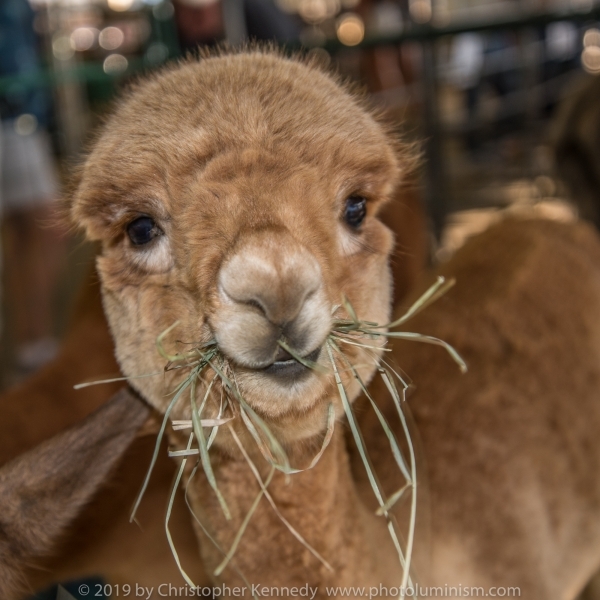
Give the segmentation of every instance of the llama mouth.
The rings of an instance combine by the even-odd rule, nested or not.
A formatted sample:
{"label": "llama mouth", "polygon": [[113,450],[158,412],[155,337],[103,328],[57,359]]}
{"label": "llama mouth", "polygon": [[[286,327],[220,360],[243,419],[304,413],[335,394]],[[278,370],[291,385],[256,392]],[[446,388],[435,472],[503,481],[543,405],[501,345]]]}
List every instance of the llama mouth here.
{"label": "llama mouth", "polygon": [[[280,349],[274,362],[261,371],[267,374],[275,376],[279,378],[295,378],[308,376],[311,373],[312,369],[297,360],[284,350]],[[316,362],[320,355],[323,346],[320,346],[302,358],[308,362]]]}

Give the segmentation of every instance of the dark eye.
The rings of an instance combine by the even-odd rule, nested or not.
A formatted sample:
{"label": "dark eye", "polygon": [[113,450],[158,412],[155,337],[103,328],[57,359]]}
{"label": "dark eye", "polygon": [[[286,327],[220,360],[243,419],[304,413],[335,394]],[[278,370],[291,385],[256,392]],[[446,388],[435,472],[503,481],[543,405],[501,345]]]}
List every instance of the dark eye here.
{"label": "dark eye", "polygon": [[354,195],[347,198],[344,215],[344,219],[348,225],[354,228],[358,228],[364,220],[366,216],[366,199],[363,197]]}
{"label": "dark eye", "polygon": [[129,223],[127,227],[127,233],[131,241],[135,245],[143,245],[148,243],[163,232],[161,230],[156,224],[152,218],[147,216],[142,216]]}

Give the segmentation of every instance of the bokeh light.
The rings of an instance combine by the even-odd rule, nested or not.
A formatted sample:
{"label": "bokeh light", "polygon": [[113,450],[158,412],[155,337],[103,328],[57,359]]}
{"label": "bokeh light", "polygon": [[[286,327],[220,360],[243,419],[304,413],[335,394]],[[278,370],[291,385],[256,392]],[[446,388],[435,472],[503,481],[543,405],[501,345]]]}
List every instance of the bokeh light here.
{"label": "bokeh light", "polygon": [[152,64],[159,64],[163,62],[168,58],[169,52],[168,47],[164,44],[160,42],[155,42],[149,46],[144,56],[147,63]]}
{"label": "bokeh light", "polygon": [[337,36],[341,43],[348,46],[354,46],[360,43],[364,39],[365,27],[363,21],[359,15],[352,13],[347,13],[340,18],[337,25]]}
{"label": "bokeh light", "polygon": [[320,23],[335,16],[340,11],[340,4],[339,0],[302,0],[299,6],[298,11],[301,17],[307,22],[315,24]]}
{"label": "bokeh light", "polygon": [[35,115],[26,113],[21,115],[14,121],[14,128],[16,132],[20,135],[29,135],[35,132],[38,125],[38,121]]}
{"label": "bokeh light", "polygon": [[126,11],[130,9],[134,3],[134,0],[107,0],[109,8],[115,11],[121,12]]}
{"label": "bokeh light", "polygon": [[600,47],[596,46],[587,46],[583,51],[581,57],[582,64],[584,69],[589,73],[595,75],[600,74]]}
{"label": "bokeh light", "polygon": [[172,3],[167,1],[155,5],[152,10],[152,13],[155,18],[160,21],[166,21],[172,18],[174,14],[174,7]]}
{"label": "bokeh light", "polygon": [[126,57],[120,54],[111,54],[104,60],[103,67],[105,73],[110,74],[118,74],[127,70],[128,64]]}
{"label": "bokeh light", "polygon": [[70,42],[72,48],[77,51],[85,51],[90,49],[94,46],[98,33],[97,29],[89,27],[78,27],[71,33]]}
{"label": "bokeh light", "polygon": [[409,10],[410,14],[413,20],[417,23],[422,24],[426,23],[430,21],[432,17],[432,9],[431,0],[414,0],[410,3]]}
{"label": "bokeh light", "polygon": [[99,43],[102,48],[108,50],[114,50],[118,48],[123,44],[124,38],[124,33],[119,27],[110,26],[105,28],[100,32],[99,37]]}
{"label": "bokeh light", "polygon": [[58,33],[54,35],[52,42],[52,51],[54,56],[59,60],[67,61],[74,56],[74,50],[71,44],[71,40],[69,35],[67,35],[62,32],[58,32]]}
{"label": "bokeh light", "polygon": [[600,30],[596,28],[591,28],[586,31],[583,38],[583,43],[584,47],[596,46],[600,47]]}

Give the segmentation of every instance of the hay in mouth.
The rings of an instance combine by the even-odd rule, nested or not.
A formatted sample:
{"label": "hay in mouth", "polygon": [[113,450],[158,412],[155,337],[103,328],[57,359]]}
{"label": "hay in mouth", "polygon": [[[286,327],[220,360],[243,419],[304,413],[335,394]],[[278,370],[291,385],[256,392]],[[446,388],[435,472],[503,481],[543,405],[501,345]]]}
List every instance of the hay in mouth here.
{"label": "hay in mouth", "polygon": [[[196,461],[186,485],[185,498],[190,512],[206,535],[224,557],[213,573],[218,577],[229,564],[234,569],[250,589],[246,579],[232,560],[254,512],[264,497],[291,534],[329,570],[333,570],[329,562],[315,550],[280,512],[267,489],[277,469],[288,477],[315,467],[332,439],[336,420],[333,402],[327,406],[326,429],[320,449],[305,469],[293,468],[284,449],[263,419],[244,399],[235,380],[235,372],[213,340],[182,354],[169,354],[162,345],[166,335],[178,326],[178,321],[158,336],[156,343],[157,349],[167,362],[164,370],[181,370],[188,373],[174,390],[157,437],[155,448],[145,479],[131,514],[132,522],[148,484],[172,410],[189,395],[192,419],[188,421],[172,421],[173,430],[191,430],[185,450],[169,451],[169,456],[182,458],[170,495],[165,521],[165,530],[170,547],[181,574],[188,585],[196,587],[181,564],[168,527],[175,496],[188,460],[193,457]],[[384,517],[403,572],[401,588],[412,587],[411,562],[415,535],[417,500],[417,481],[415,453],[403,407],[409,383],[385,359],[373,357],[373,364],[391,396],[407,443],[409,458],[407,462],[391,428],[358,372],[341,348],[345,345],[357,346],[367,351],[390,351],[384,346],[388,339],[403,339],[442,346],[463,372],[467,370],[466,364],[452,346],[440,339],[411,332],[389,331],[400,326],[442,296],[454,285],[454,281],[440,278],[397,320],[385,325],[360,320],[348,299],[343,298],[340,306],[334,307],[334,314],[343,308],[349,318],[334,318],[332,329],[324,345],[329,360],[330,370],[306,357],[300,357],[283,339],[278,342],[283,351],[306,368],[319,371],[333,377],[348,423],[379,507],[375,514]],[[227,502],[221,493],[211,463],[209,451],[221,427],[227,428],[261,488],[227,551],[223,549],[196,516],[188,500],[187,489],[198,469],[202,468],[227,520],[232,519]],[[373,409],[389,442],[391,454],[406,483],[386,498],[380,487],[340,373],[349,371],[357,382]],[[263,479],[231,424],[235,418],[241,419],[270,468],[268,476]],[[410,520],[404,549],[390,513],[394,505],[409,491],[411,495]],[[203,417],[211,391],[218,380],[223,391],[217,416],[210,418]],[[133,378],[118,378],[81,384],[75,388]],[[199,401],[197,390],[199,382],[206,384],[206,391]],[[140,376],[155,376],[160,372]]]}

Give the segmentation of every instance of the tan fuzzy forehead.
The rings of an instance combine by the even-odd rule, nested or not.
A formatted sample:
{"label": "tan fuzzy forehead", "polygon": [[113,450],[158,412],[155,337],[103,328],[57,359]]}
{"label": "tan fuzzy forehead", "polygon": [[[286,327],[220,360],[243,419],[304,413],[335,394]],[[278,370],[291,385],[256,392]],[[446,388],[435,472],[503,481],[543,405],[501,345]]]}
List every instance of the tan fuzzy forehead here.
{"label": "tan fuzzy forehead", "polygon": [[266,51],[252,51],[191,61],[159,73],[136,87],[121,103],[99,137],[84,169],[79,189],[74,200],[74,218],[79,221],[78,203],[102,197],[109,203],[111,197],[128,197],[143,182],[144,186],[168,185],[168,180],[200,168],[216,156],[232,151],[259,150],[281,158],[281,166],[306,164],[317,165],[325,173],[353,169],[378,173],[394,187],[399,174],[397,149],[388,133],[358,98],[331,76],[305,62]]}
{"label": "tan fuzzy forehead", "polygon": [[175,149],[178,144],[193,143],[194,138],[202,138],[218,149],[232,145],[261,143],[271,145],[293,142],[314,146],[315,138],[333,136],[357,142],[387,144],[387,136],[359,100],[331,77],[316,68],[294,59],[287,59],[272,53],[254,52],[213,57],[193,62],[163,73],[140,85],[120,107],[104,132],[98,148],[109,145],[114,135],[138,144],[142,140],[150,144],[161,143],[166,151]]}

